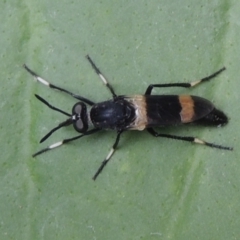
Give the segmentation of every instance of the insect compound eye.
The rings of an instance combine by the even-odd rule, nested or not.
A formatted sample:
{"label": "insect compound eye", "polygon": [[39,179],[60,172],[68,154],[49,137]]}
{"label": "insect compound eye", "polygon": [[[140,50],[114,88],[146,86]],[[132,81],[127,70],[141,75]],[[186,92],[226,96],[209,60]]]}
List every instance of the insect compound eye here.
{"label": "insect compound eye", "polygon": [[88,127],[87,109],[86,105],[84,103],[80,102],[79,102],[75,104],[72,109],[72,114],[76,116],[76,121],[73,122],[73,127],[74,125],[75,130],[81,133],[83,133],[87,131]]}

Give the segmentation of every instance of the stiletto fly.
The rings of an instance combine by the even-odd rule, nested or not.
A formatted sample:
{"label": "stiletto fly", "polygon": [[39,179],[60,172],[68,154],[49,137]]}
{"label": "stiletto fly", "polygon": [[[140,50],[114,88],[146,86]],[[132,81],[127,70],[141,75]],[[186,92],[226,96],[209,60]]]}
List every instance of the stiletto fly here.
{"label": "stiletto fly", "polygon": [[87,55],[86,57],[97,74],[109,90],[113,99],[98,103],[81,96],[73,93],[65,89],[52,84],[42,78],[24,64],[24,68],[39,82],[49,87],[66,93],[79,100],[72,108],[72,113],[70,114],[50,104],[44,99],[38,95],[35,95],[37,99],[52,109],[69,117],[64,121],[54,128],[41,139],[40,144],[53,134],[56,130],[69,125],[73,125],[74,129],[81,134],[74,137],[65,139],[35,153],[33,157],[75,140],[95,133],[102,130],[114,130],[117,134],[115,141],[110,151],[94,175],[92,180],[95,180],[109,161],[117,147],[122,133],[128,130],[137,130],[141,131],[146,129],[153,137],[161,137],[190,142],[205,145],[214,148],[226,150],[232,150],[233,148],[219,145],[205,141],[195,137],[187,136],[178,136],[167,134],[158,133],[154,128],[159,127],[166,127],[175,125],[192,123],[209,126],[223,126],[228,122],[228,118],[223,112],[219,110],[208,100],[201,97],[189,95],[151,95],[153,88],[179,87],[190,88],[214,78],[226,69],[224,67],[209,76],[193,82],[187,83],[150,84],[146,90],[144,95],[117,95],[112,87],[91,58]]}

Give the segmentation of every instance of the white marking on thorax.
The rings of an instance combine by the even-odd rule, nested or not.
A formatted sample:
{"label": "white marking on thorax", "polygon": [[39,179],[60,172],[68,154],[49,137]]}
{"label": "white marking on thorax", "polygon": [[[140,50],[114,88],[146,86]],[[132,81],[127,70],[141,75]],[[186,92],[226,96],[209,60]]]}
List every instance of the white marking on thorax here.
{"label": "white marking on thorax", "polygon": [[137,130],[141,131],[145,129],[147,124],[147,117],[146,104],[146,100],[144,95],[133,95],[131,96],[126,96],[125,99],[127,101],[133,105],[135,109],[135,113],[136,117],[133,123],[131,123],[129,130]]}

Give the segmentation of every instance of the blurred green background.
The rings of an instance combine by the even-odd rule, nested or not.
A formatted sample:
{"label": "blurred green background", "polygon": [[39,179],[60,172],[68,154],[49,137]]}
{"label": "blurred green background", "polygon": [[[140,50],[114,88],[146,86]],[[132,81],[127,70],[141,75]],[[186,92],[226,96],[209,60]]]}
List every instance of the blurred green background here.
{"label": "blurred green background", "polygon": [[[0,239],[153,239],[240,239],[240,212],[239,122],[239,70],[240,22],[239,17],[240,1],[189,1],[165,1],[161,0],[139,1],[67,1],[5,0],[0,2],[0,45],[0,68],[1,72],[0,105],[1,151],[0,166]],[[91,178],[110,149],[115,139],[116,132],[102,132],[34,158],[30,154],[66,137],[76,136],[76,132],[70,127],[62,129],[41,145],[37,142],[50,130],[66,118],[62,115],[52,111],[34,98],[35,92],[53,104],[69,112],[76,101],[70,97],[47,88],[37,82],[21,67],[24,63],[51,82],[87,97],[96,102],[112,98],[85,58],[86,53],[90,55],[114,87],[118,94],[142,94],[150,83],[186,82],[204,77],[224,66],[228,69],[213,81],[190,90],[182,89],[159,89],[153,93],[161,93],[177,94],[186,93],[203,96],[212,101],[230,117],[230,122],[225,128],[184,127],[164,129],[160,132],[179,135],[196,136],[210,142],[235,147],[233,152],[214,149],[203,146],[165,139],[155,139],[145,132],[128,132],[122,135],[118,150],[104,171],[94,183]]]}

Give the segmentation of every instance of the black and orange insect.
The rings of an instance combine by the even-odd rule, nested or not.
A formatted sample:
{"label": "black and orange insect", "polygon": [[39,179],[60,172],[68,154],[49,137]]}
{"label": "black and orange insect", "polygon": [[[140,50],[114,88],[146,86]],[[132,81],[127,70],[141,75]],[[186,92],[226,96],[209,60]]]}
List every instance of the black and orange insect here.
{"label": "black and orange insect", "polygon": [[192,123],[209,126],[223,126],[228,122],[228,118],[223,112],[219,110],[208,100],[197,96],[187,95],[151,95],[153,88],[172,87],[176,87],[191,88],[201,83],[206,82],[214,78],[226,69],[224,67],[207,77],[196,81],[189,83],[150,84],[143,95],[117,95],[112,87],[89,56],[85,56],[95,71],[106,86],[110,91],[112,95],[112,99],[98,103],[81,96],[73,93],[63,88],[53,85],[39,76],[25,65],[24,68],[41,83],[51,88],[59,90],[66,93],[79,100],[73,107],[71,114],[51,105],[39,95],[35,95],[39,100],[51,109],[68,116],[67,120],[64,121],[54,128],[41,139],[40,143],[46,140],[52,133],[61,128],[69,125],[73,125],[74,129],[81,134],[71,138],[65,139],[35,153],[33,157],[67,143],[95,133],[99,131],[109,129],[117,132],[116,139],[109,153],[93,177],[94,181],[109,161],[115,151],[120,139],[121,134],[125,131],[130,130],[137,130],[141,131],[146,129],[153,137],[161,137],[201,144],[214,148],[226,150],[232,150],[232,148],[219,145],[207,142],[195,137],[178,136],[166,134],[162,134],[155,131],[154,128],[159,127],[166,127],[175,125]]}

